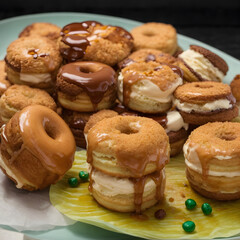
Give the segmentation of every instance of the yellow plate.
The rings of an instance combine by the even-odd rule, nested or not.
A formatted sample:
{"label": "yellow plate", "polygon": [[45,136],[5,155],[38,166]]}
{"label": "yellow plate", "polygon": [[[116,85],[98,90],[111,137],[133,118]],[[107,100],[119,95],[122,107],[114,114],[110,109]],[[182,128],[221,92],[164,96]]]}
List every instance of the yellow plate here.
{"label": "yellow plate", "polygon": [[[55,185],[52,185],[50,191],[50,199],[53,205],[62,213],[72,219],[97,226],[109,230],[128,234],[140,237],[156,239],[163,238],[177,239],[178,238],[185,238],[189,239],[196,238],[207,238],[228,237],[240,233],[240,200],[228,202],[219,202],[207,199],[202,197],[196,193],[190,188],[185,176],[185,170],[184,159],[182,155],[172,159],[166,168],[167,181],[164,201],[144,212],[150,219],[146,221],[140,221],[133,218],[129,214],[123,213],[117,213],[106,209],[95,202],[88,191],[88,183],[81,183],[78,187],[74,188],[69,187],[68,182],[68,178],[73,177],[78,177],[78,172],[82,170],[87,171],[86,155],[86,151],[80,151],[76,153],[74,164],[71,170],[69,170],[62,180]],[[182,223],[189,220],[194,221],[196,225],[196,230],[192,233],[185,233],[182,229]],[[213,207],[213,213],[209,216],[205,216],[200,209],[203,202],[208,202]],[[189,198],[194,199],[197,203],[197,209],[189,211],[185,207],[185,200]],[[161,208],[165,209],[167,216],[161,220],[157,220],[154,216],[155,211]]]}

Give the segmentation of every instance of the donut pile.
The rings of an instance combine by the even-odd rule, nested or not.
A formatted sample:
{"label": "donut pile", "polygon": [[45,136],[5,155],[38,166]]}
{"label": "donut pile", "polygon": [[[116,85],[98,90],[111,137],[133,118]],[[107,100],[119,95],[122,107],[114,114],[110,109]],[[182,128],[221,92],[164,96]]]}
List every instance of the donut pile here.
{"label": "donut pile", "polygon": [[[173,156],[178,154],[184,149],[187,171],[187,177],[194,190],[205,196],[220,200],[230,200],[240,198],[240,188],[232,186],[229,178],[239,181],[240,149],[237,144],[239,140],[239,123],[228,122],[238,116],[240,77],[236,76],[231,86],[221,83],[228,70],[228,65],[222,58],[209,50],[195,45],[184,51],[178,46],[176,30],[172,25],[160,23],[147,23],[133,29],[131,33],[120,27],[104,25],[97,21],[73,22],[61,28],[49,23],[34,23],[28,26],[20,33],[19,37],[9,45],[4,61],[0,61],[0,122],[2,126],[1,139],[1,157],[0,165],[7,175],[16,182],[17,187],[30,190],[41,189],[56,181],[71,167],[75,146],[72,133],[78,147],[87,148],[87,159],[90,165],[90,191],[97,202],[110,209],[122,212],[139,212],[153,205],[163,197],[165,182],[164,166],[169,161],[169,155]],[[44,140],[39,137],[33,141],[30,133],[22,129],[34,120],[39,126],[39,136],[43,136]],[[28,170],[24,168],[22,152],[32,155],[30,166],[39,165]],[[38,183],[30,180],[41,169],[43,179]],[[52,151],[56,151],[62,158],[57,165],[57,156],[51,162],[49,156],[55,156]],[[18,172],[17,164],[22,170]],[[37,126],[31,127],[36,130]]]}

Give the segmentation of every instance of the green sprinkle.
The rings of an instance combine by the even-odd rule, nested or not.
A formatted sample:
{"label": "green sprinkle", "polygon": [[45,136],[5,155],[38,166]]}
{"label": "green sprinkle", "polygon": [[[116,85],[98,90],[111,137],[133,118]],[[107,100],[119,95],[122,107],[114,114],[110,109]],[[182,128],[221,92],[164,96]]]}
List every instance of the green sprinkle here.
{"label": "green sprinkle", "polygon": [[88,172],[84,171],[80,171],[79,174],[80,179],[84,181],[88,181],[89,176]]}
{"label": "green sprinkle", "polygon": [[191,199],[187,199],[185,202],[186,208],[190,210],[194,209],[196,206],[197,205],[195,200]]}
{"label": "green sprinkle", "polygon": [[206,215],[210,215],[212,212],[212,206],[211,208],[210,204],[206,203],[203,203],[201,208],[204,214]]}
{"label": "green sprinkle", "polygon": [[68,179],[68,183],[71,187],[75,187],[78,186],[78,179],[74,177]]}
{"label": "green sprinkle", "polygon": [[195,229],[195,223],[192,221],[187,221],[183,223],[182,226],[183,230],[186,232],[193,232]]}

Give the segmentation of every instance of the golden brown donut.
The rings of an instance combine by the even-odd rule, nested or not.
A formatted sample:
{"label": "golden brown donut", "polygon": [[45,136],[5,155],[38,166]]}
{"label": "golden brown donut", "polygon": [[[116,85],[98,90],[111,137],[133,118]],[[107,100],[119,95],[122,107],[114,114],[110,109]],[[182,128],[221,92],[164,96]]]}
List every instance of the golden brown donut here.
{"label": "golden brown donut", "polygon": [[61,28],[54,24],[45,22],[35,22],[37,23],[33,23],[25,27],[19,35],[19,37],[37,36],[46,37],[51,40],[52,40],[56,41],[60,36],[60,34]]}
{"label": "golden brown donut", "polygon": [[231,89],[232,93],[238,103],[240,100],[240,74],[239,74],[237,75],[236,75],[230,84]]}
{"label": "golden brown donut", "polygon": [[64,121],[52,110],[44,106],[37,105],[33,105],[25,108],[19,112],[16,113],[6,125],[4,125],[1,131],[1,155],[0,166],[5,174],[16,183],[17,188],[25,189],[30,191],[45,188],[51,184],[55,183],[62,178],[66,171],[71,168],[75,152],[75,142],[70,130]]}
{"label": "golden brown donut", "polygon": [[160,63],[165,63],[178,66],[179,59],[178,59],[167,53],[154,49],[139,49],[131,54],[125,59],[118,64],[118,67],[121,69],[125,67],[130,65],[131,63],[138,62],[148,62],[152,61]]}
{"label": "golden brown donut", "polygon": [[236,105],[236,101],[231,92],[230,86],[226,84],[215,82],[193,82],[191,83],[187,83],[177,88],[174,93],[174,104],[180,112],[185,122],[196,125],[200,125],[204,124],[208,122],[223,121],[229,121],[238,115],[238,109]]}
{"label": "golden brown donut", "polygon": [[73,62],[79,60],[92,61],[101,62],[108,65],[113,66],[125,58],[129,55],[133,46],[133,39],[130,33],[124,29],[120,27],[105,25],[95,21],[85,21],[87,22],[73,23],[69,24],[63,27],[61,31],[61,36],[59,43],[60,50],[63,57],[67,62]]}
{"label": "golden brown donut", "polygon": [[1,60],[0,61],[0,96],[5,92],[7,88],[11,86],[11,84],[7,79],[7,75],[5,69],[5,61]]}
{"label": "golden brown donut", "polygon": [[42,105],[47,107],[56,112],[57,108],[56,104],[52,98],[46,91],[39,89],[33,88],[23,85],[13,85],[7,89],[1,97],[0,100],[0,121],[2,121],[2,123],[7,123],[13,115],[17,112],[30,105]]}
{"label": "golden brown donut", "polygon": [[184,152],[186,167],[187,178],[193,189],[200,193],[202,195],[206,197],[218,200],[234,200],[240,198],[240,123],[224,122],[215,122],[206,124],[196,129],[192,132],[184,146]]}
{"label": "golden brown donut", "polygon": [[163,168],[165,164],[169,159],[169,147],[168,138],[163,128],[155,121],[148,118],[132,116],[118,116],[110,118],[106,118],[94,125],[88,132],[88,157],[87,161],[95,168],[109,175],[120,177],[137,177],[149,174]]}
{"label": "golden brown donut", "polygon": [[177,37],[176,30],[172,25],[168,24],[152,22],[150,22],[134,28],[130,31],[133,36],[134,40],[134,50],[136,50],[144,48],[150,48],[159,50],[166,53],[173,54],[176,52],[178,46],[177,41]]}
{"label": "golden brown donut", "polygon": [[178,57],[181,61],[179,63],[180,69],[181,67],[184,72],[184,80],[189,81],[187,82],[204,81],[211,81],[222,82],[222,81],[228,70],[228,66],[226,62],[220,57],[216,54],[207,49],[204,48],[199,46],[194,45],[190,45],[190,49],[189,49],[178,55]]}
{"label": "golden brown donut", "polygon": [[130,212],[134,211],[138,213],[153,205],[162,199],[165,186],[165,165],[169,160],[169,147],[168,138],[163,128],[156,122],[151,119],[141,117],[129,116],[119,116],[111,117],[112,112],[105,113],[110,117],[102,120],[94,125],[88,132],[88,137],[87,160],[90,164],[91,168],[90,175],[90,182],[89,189],[96,201],[105,207],[112,210],[122,212]]}
{"label": "golden brown donut", "polygon": [[56,84],[58,92],[58,100],[61,105],[65,108],[71,110],[82,112],[91,112],[102,109],[106,108],[110,108],[115,102],[116,98],[116,83],[116,73],[111,67],[101,63],[93,62],[75,62],[62,66],[58,74]]}
{"label": "golden brown donut", "polygon": [[182,71],[177,66],[165,64],[160,64],[156,62],[151,61],[149,62],[139,62],[133,63],[122,69],[123,70],[119,73],[118,82],[118,97],[121,102],[127,107],[133,110],[145,113],[153,113],[153,114],[166,112],[171,108],[172,104],[172,94],[177,87],[182,84]]}
{"label": "golden brown donut", "polygon": [[9,81],[14,84],[21,84],[48,90],[51,90],[54,86],[58,70],[62,62],[62,58],[56,45],[54,42],[44,37],[34,36],[29,37],[22,37],[14,41],[9,45],[7,49],[7,53],[5,59],[7,76]]}

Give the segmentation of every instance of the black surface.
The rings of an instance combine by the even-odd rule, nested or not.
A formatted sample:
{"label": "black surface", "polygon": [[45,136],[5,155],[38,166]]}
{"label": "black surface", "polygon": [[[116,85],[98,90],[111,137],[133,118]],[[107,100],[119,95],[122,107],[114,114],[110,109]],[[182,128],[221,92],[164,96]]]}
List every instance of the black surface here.
{"label": "black surface", "polygon": [[80,0],[69,0],[65,1],[59,0],[20,0],[2,0],[0,7],[0,19],[16,16],[35,13],[68,11],[79,12],[83,12],[103,14],[127,18],[144,22],[148,22],[152,21],[169,23],[174,25],[179,33],[194,38],[211,45],[239,59],[240,59],[240,0],[200,0],[202,1],[187,0],[183,1],[179,0],[117,0],[88,0],[84,1]]}

